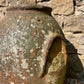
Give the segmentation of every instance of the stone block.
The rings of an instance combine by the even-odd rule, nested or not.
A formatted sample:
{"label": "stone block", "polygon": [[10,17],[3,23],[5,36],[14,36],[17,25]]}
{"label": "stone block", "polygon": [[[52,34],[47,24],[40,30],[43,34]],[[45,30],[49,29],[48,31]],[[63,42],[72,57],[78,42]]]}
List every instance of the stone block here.
{"label": "stone block", "polygon": [[12,6],[17,4],[17,0],[8,0],[8,4],[9,6],[12,5]]}
{"label": "stone block", "polygon": [[74,12],[73,0],[51,0],[52,2],[53,8],[54,6],[53,14],[68,15],[71,14]]}
{"label": "stone block", "polygon": [[6,11],[5,7],[0,7],[0,21],[4,18]]}
{"label": "stone block", "polygon": [[84,55],[84,45],[80,45],[78,49],[78,53]]}
{"label": "stone block", "polygon": [[32,5],[35,4],[36,0],[18,0],[18,4],[28,4]]}
{"label": "stone block", "polygon": [[39,5],[42,5],[52,7],[53,11],[52,13],[55,14],[65,15],[69,15],[73,13],[74,11],[73,0],[51,0],[48,2],[38,2]]}
{"label": "stone block", "polygon": [[8,4],[12,6],[17,5],[34,5],[36,0],[8,0]]}
{"label": "stone block", "polygon": [[63,28],[64,32],[72,32],[73,34],[77,34],[84,33],[84,15],[80,14],[81,15],[75,16],[76,15],[67,16],[64,21],[64,30]]}
{"label": "stone block", "polygon": [[0,0],[0,6],[6,6],[7,4],[7,0]]}

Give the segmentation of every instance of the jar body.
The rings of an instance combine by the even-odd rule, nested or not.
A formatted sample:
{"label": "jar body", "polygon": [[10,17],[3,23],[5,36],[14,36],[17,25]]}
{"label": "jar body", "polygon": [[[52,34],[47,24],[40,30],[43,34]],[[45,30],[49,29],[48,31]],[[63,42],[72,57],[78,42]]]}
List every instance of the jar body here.
{"label": "jar body", "polygon": [[0,38],[0,61],[1,59],[0,66],[0,74],[1,74],[0,78],[2,83],[7,84],[11,83],[18,84],[23,84],[21,83],[28,84],[63,84],[64,79],[66,70],[66,62],[67,58],[66,51],[65,39],[63,34],[59,26],[53,18],[49,15],[43,12],[41,12],[37,10],[23,10],[20,9],[16,10],[11,10],[7,11],[7,14],[0,23],[0,31],[1,29]]}

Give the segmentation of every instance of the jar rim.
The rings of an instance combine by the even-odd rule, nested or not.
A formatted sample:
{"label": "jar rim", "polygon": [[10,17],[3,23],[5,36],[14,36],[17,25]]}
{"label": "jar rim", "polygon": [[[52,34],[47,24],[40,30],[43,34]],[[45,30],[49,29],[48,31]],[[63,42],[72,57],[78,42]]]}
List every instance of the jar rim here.
{"label": "jar rim", "polygon": [[11,11],[16,10],[35,10],[43,12],[48,14],[51,15],[52,9],[52,8],[44,6],[38,5],[24,5],[26,6],[22,5],[17,5],[15,6],[10,6],[5,9],[8,11],[9,11],[13,10]]}

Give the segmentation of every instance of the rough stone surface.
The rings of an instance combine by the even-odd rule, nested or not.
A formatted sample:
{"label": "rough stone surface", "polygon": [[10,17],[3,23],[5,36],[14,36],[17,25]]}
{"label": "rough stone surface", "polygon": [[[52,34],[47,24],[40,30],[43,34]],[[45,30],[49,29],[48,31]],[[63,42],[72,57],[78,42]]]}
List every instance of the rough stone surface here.
{"label": "rough stone surface", "polygon": [[36,3],[36,0],[18,0],[18,4],[31,4],[31,5]]}
{"label": "rough stone surface", "polygon": [[6,0],[0,0],[0,6],[6,6]]}
{"label": "rough stone surface", "polygon": [[63,84],[84,84],[84,82],[76,79],[68,79],[67,78],[66,83]]}
{"label": "rough stone surface", "polygon": [[74,11],[73,0],[51,0],[47,3],[48,2],[42,2],[44,3],[40,2],[37,4],[42,5],[43,5],[51,7],[53,10],[53,12],[51,13],[58,15],[56,14],[64,15],[68,15],[73,13]]}
{"label": "rough stone surface", "polygon": [[6,6],[10,5],[8,6],[12,5],[10,6],[17,5],[22,5],[20,4],[27,5],[35,5],[36,4],[36,0],[0,0],[0,6]]}

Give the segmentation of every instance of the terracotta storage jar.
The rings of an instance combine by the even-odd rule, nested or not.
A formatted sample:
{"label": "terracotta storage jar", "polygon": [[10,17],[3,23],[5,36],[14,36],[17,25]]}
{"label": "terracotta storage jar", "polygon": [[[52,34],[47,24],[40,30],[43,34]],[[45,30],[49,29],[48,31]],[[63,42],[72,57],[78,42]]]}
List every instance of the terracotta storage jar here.
{"label": "terracotta storage jar", "polygon": [[0,84],[63,84],[64,78],[65,78],[66,70],[67,58],[66,47],[65,38],[61,29],[58,24],[50,14],[51,9],[46,7],[38,6],[13,6],[15,7],[11,7],[7,8],[7,13],[5,17],[0,21],[0,82],[1,82]]}

